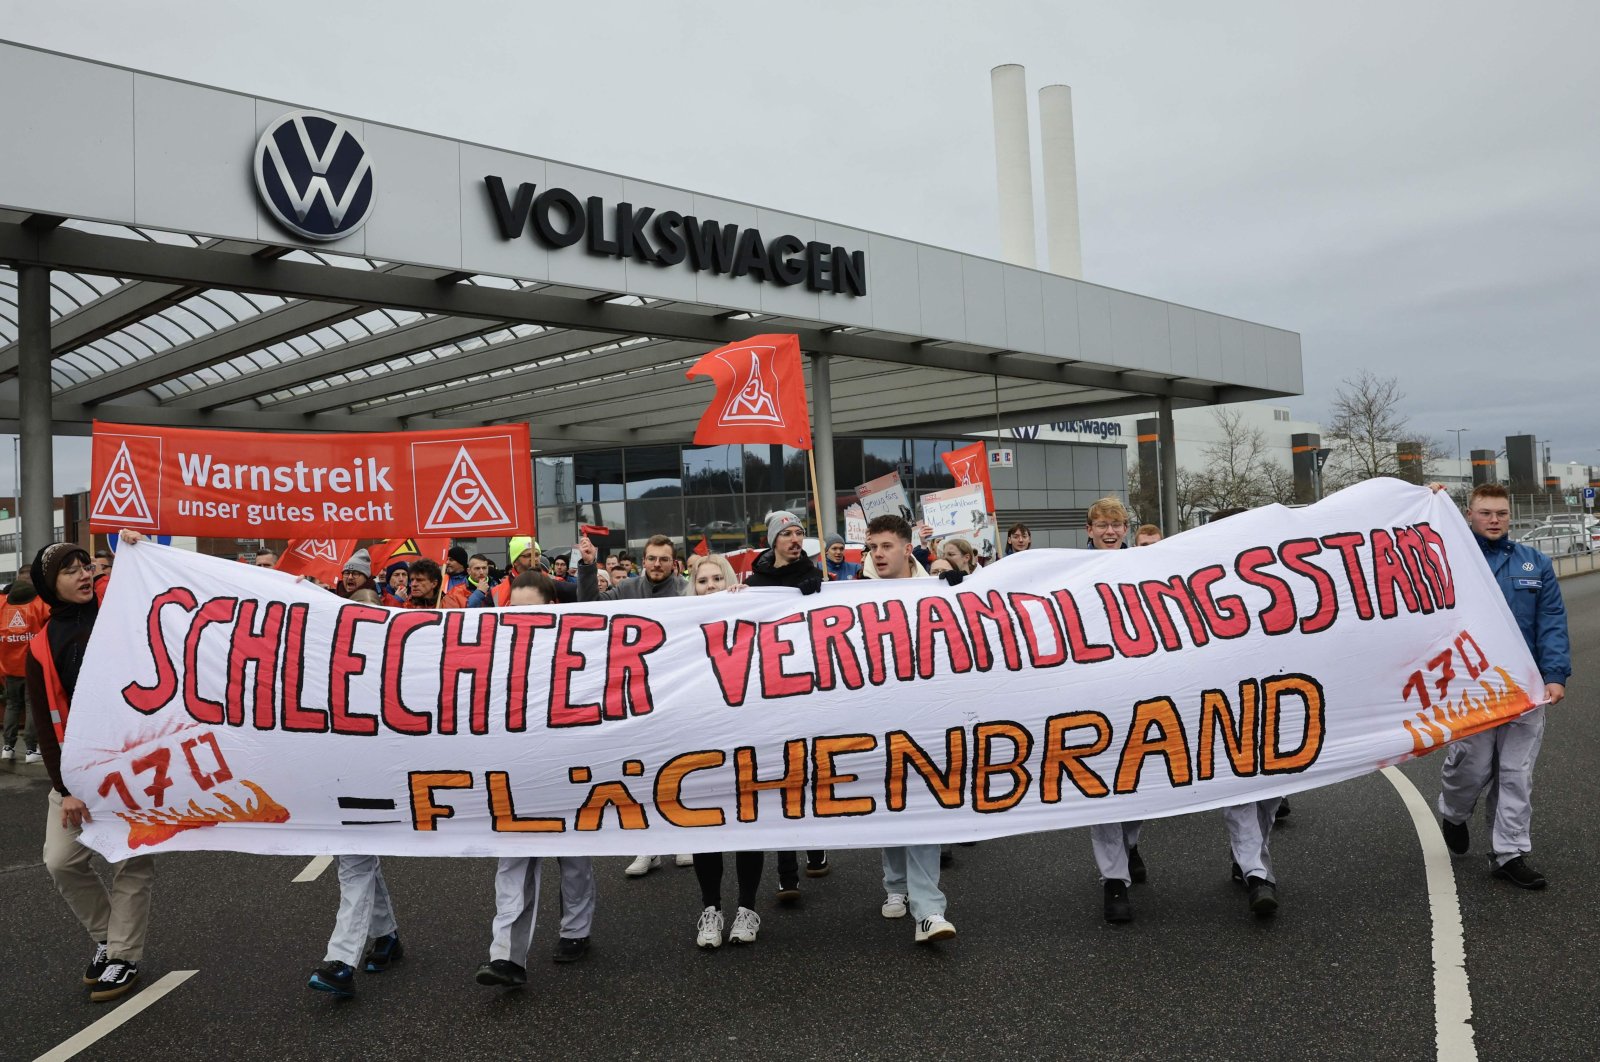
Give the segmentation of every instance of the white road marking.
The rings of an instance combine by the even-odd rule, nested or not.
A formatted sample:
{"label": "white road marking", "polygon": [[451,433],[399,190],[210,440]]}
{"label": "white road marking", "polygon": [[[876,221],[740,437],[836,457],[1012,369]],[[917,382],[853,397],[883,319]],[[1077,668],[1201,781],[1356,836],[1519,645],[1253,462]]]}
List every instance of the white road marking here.
{"label": "white road marking", "polygon": [[1436,1044],[1437,1059],[1453,1062],[1476,1062],[1470,989],[1465,964],[1464,933],[1450,853],[1445,845],[1432,809],[1409,779],[1395,767],[1385,767],[1381,772],[1404,801],[1418,835],[1423,855],[1432,927],[1432,954],[1434,973]]}
{"label": "white road marking", "polygon": [[34,1062],[64,1062],[78,1054],[136,1016],[198,972],[197,970],[172,971],[95,1022],[56,1047],[37,1058]]}
{"label": "white road marking", "polygon": [[316,880],[332,862],[332,856],[319,856],[312,859],[292,881],[296,883],[304,883]]}

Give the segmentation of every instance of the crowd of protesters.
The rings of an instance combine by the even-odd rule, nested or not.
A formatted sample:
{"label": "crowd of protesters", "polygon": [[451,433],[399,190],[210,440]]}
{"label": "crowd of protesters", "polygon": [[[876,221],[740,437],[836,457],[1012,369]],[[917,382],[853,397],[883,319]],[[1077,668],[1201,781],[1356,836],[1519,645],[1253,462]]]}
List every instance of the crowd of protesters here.
{"label": "crowd of protesters", "polygon": [[[783,587],[814,595],[828,582],[938,577],[955,586],[982,567],[984,555],[963,537],[936,538],[926,523],[915,528],[900,515],[879,516],[867,524],[865,542],[854,548],[834,534],[811,556],[800,516],[779,510],[766,516],[766,542],[741,579],[727,557],[702,550],[685,556],[667,535],[650,535],[636,559],[625,550],[606,555],[585,535],[570,557],[547,558],[531,536],[511,538],[503,572],[487,555],[452,546],[443,562],[418,555],[375,569],[370,549],[354,550],[330,591],[352,602],[401,608],[558,607],[576,602],[629,601],[642,608],[659,599],[739,592],[745,587]],[[152,856],[137,856],[111,866],[109,888],[91,866],[91,852],[78,838],[89,808],[63,785],[59,761],[73,693],[114,558],[58,542],[41,550],[0,604],[0,661],[6,699],[4,759],[15,759],[19,735],[26,763],[44,762],[51,781],[44,855],[46,869],[95,946],[83,978],[95,1002],[118,998],[135,983],[147,933],[154,873]],[[1527,890],[1545,887],[1545,878],[1528,865],[1531,777],[1543,724],[1543,708],[1450,749],[1439,808],[1445,842],[1458,854],[1469,849],[1468,821],[1480,796],[1488,799],[1494,875]],[[1560,592],[1547,558],[1505,537],[1510,512],[1503,487],[1475,489],[1466,512],[1470,527],[1503,588],[1555,704],[1564,694],[1571,664]],[[309,987],[343,997],[355,993],[356,971],[377,975],[405,954],[379,858],[345,855],[337,860],[340,901],[324,960],[309,977]],[[480,984],[501,987],[525,985],[538,903],[541,858],[501,858],[496,865],[490,955],[474,974]],[[677,866],[693,866],[700,895],[693,939],[701,949],[754,943],[760,931],[759,899],[765,852],[733,852],[736,904],[731,920],[724,917],[725,852],[673,854]],[[916,943],[946,940],[956,936],[939,879],[950,853],[935,843],[882,849],[883,918],[911,918]],[[1256,916],[1271,916],[1280,905],[1269,850],[1274,823],[1288,813],[1287,800],[1274,797],[1222,810],[1234,877]],[[1130,888],[1150,875],[1139,849],[1143,824],[1135,821],[1090,826],[1090,848],[1104,890],[1104,918],[1114,924],[1133,920]],[[596,866],[587,856],[558,858],[561,921],[554,961],[572,963],[587,954],[596,905]],[[1149,523],[1133,529],[1122,501],[1105,497],[1089,508],[1084,529],[1090,550],[1116,550],[1160,544],[1162,531]],[[800,897],[801,853],[776,852],[776,902],[791,903]],[[1031,528],[1019,522],[1008,529],[1002,553],[1008,557],[1034,548]],[[827,851],[804,852],[804,876],[822,879],[832,870]],[[663,863],[663,855],[647,852],[628,863],[625,875],[640,878]],[[273,567],[278,555],[263,549],[251,563]]]}

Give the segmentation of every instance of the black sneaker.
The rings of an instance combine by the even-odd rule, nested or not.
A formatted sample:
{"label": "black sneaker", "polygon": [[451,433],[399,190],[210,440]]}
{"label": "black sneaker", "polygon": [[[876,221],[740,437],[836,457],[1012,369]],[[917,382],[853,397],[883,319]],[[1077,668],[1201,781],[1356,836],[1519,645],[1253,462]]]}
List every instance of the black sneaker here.
{"label": "black sneaker", "polygon": [[93,985],[97,983],[104,972],[109,960],[108,948],[106,942],[99,942],[91,962],[85,969],[83,977],[83,985]]}
{"label": "black sneaker", "polygon": [[1494,877],[1506,880],[1520,888],[1530,890],[1544,889],[1548,883],[1545,877],[1529,865],[1524,857],[1519,855],[1496,867],[1492,872]]}
{"label": "black sneaker", "polygon": [[818,861],[808,860],[805,870],[805,876],[811,878],[821,878],[831,874],[831,865],[825,855]]}
{"label": "black sneaker", "polygon": [[1128,849],[1128,868],[1132,883],[1144,883],[1147,879],[1147,869],[1136,845]]}
{"label": "black sneaker", "polygon": [[106,1002],[120,997],[129,991],[138,977],[138,963],[115,959],[110,959],[90,994],[91,1002]]}
{"label": "black sneaker", "polygon": [[588,952],[590,945],[590,940],[588,936],[581,938],[559,938],[558,945],[552,960],[557,963],[570,963],[578,961]]}
{"label": "black sneaker", "polygon": [[1104,915],[1107,922],[1114,924],[1126,924],[1134,919],[1128,892],[1128,886],[1119,880],[1108,880],[1104,886]]}
{"label": "black sneaker", "polygon": [[312,990],[329,993],[341,998],[349,998],[355,994],[354,981],[354,969],[348,964],[335,960],[328,960],[313,971],[307,983]]}
{"label": "black sneaker", "polygon": [[1266,917],[1275,913],[1279,906],[1275,885],[1266,879],[1258,876],[1250,876],[1247,881],[1249,909],[1259,917]]}
{"label": "black sneaker", "polygon": [[391,933],[373,941],[363,960],[363,970],[368,973],[380,973],[387,969],[391,962],[401,959],[404,955],[404,950],[397,933]]}
{"label": "black sneaker", "polygon": [[1457,823],[1441,818],[1440,823],[1441,832],[1448,849],[1455,855],[1464,855],[1470,850],[1470,832],[1467,822]]}
{"label": "black sneaker", "polygon": [[942,845],[941,848],[939,864],[941,869],[947,869],[954,865],[954,854],[950,845]]}
{"label": "black sneaker", "polygon": [[1291,810],[1288,798],[1283,798],[1275,812],[1274,820],[1281,820],[1290,816]]}
{"label": "black sneaker", "polygon": [[519,987],[525,985],[527,980],[525,968],[506,959],[496,959],[483,964],[477,969],[474,980],[480,985],[500,987]]}
{"label": "black sneaker", "polygon": [[801,894],[798,881],[788,882],[780,881],[776,894],[777,902],[784,905],[791,905],[799,901]]}

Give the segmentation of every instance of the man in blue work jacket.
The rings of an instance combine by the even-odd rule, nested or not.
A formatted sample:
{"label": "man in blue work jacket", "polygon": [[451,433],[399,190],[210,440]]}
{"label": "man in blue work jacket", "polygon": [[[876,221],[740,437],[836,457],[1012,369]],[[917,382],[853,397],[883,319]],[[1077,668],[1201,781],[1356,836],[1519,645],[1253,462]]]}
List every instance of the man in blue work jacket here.
{"label": "man in blue work jacket", "polygon": [[[1493,729],[1453,743],[1446,752],[1438,807],[1445,842],[1454,854],[1466,854],[1470,844],[1468,823],[1479,796],[1486,793],[1485,812],[1491,827],[1491,860],[1494,875],[1524,889],[1543,889],[1548,880],[1526,861],[1531,848],[1531,794],[1533,771],[1546,723],[1543,705]],[[1548,706],[1561,702],[1571,670],[1570,647],[1565,609],[1553,566],[1545,554],[1508,538],[1511,512],[1508,493],[1502,485],[1477,486],[1468,501],[1467,520],[1527,642],[1546,688]]]}

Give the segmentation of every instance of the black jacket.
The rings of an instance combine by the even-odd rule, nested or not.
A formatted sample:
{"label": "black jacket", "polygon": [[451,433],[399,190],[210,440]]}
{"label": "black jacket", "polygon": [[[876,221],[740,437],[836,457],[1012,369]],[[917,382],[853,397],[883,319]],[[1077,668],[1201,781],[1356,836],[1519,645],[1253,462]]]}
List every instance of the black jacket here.
{"label": "black jacket", "polygon": [[803,555],[796,561],[781,567],[776,566],[773,550],[769,548],[759,555],[753,563],[751,572],[745,584],[752,587],[781,586],[797,588],[805,595],[820,591],[824,578],[822,570],[818,568],[810,557]]}

